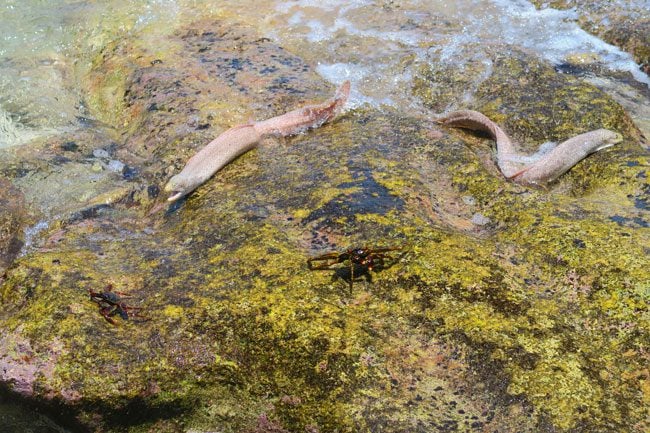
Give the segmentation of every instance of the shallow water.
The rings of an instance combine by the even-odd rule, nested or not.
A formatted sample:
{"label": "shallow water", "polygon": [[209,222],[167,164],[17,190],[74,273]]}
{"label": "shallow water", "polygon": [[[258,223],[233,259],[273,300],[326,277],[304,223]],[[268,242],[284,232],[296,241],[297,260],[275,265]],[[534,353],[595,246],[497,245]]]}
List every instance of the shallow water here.
{"label": "shallow water", "polygon": [[[114,0],[103,2],[62,0],[47,2],[11,0],[0,8],[0,147],[25,143],[37,137],[85,126],[88,115],[83,95],[76,86],[75,74],[87,67],[92,54],[110,38],[144,30],[152,39],[201,16],[232,17],[256,27],[262,35],[295,52],[313,64],[324,78],[337,84],[346,78],[352,80],[355,91],[353,103],[389,104],[404,110],[415,110],[427,115],[410,96],[413,62],[433,59],[460,66],[469,61],[485,63],[487,75],[490,70],[490,59],[477,55],[468,60],[465,55],[467,46],[494,44],[508,44],[531,51],[559,66],[572,57],[584,62],[604,65],[604,75],[587,77],[602,87],[609,87],[640,122],[643,129],[647,123],[647,93],[640,92],[606,77],[608,71],[624,71],[630,73],[636,81],[649,85],[650,81],[627,54],[580,29],[576,23],[577,13],[573,11],[537,10],[528,1],[514,0],[477,1],[467,0],[457,2],[433,1],[376,2],[364,0],[319,2],[311,0],[266,2],[262,5],[253,1],[167,0]],[[634,2],[640,9],[646,1]]]}
{"label": "shallow water", "polygon": [[[111,38],[144,33],[149,43],[180,26],[204,16],[241,21],[257,28],[259,33],[295,53],[314,66],[323,78],[337,84],[348,78],[353,84],[352,107],[364,104],[393,106],[411,115],[431,117],[432,113],[412,96],[414,64],[436,60],[462,69],[470,62],[484,64],[484,80],[491,72],[491,57],[474,52],[470,58],[466,55],[468,47],[498,44],[524,49],[560,67],[576,59],[586,65],[597,64],[602,68],[591,70],[583,78],[604,89],[622,103],[646,135],[650,137],[650,79],[641,72],[631,56],[580,29],[575,11],[538,10],[524,0],[462,1],[455,2],[418,0],[406,1],[333,0],[326,2],[311,0],[259,2],[248,1],[194,0],[130,0],[90,1],[60,0],[47,1],[5,0],[0,7],[0,148],[26,144],[33,140],[80,128],[100,128],[93,121],[76,79],[89,68],[92,57]],[[19,413],[14,407],[0,404],[0,412]],[[22,415],[7,420],[23,427]],[[639,7],[650,6],[646,0],[631,2]],[[470,86],[463,98],[470,102],[473,90]]]}

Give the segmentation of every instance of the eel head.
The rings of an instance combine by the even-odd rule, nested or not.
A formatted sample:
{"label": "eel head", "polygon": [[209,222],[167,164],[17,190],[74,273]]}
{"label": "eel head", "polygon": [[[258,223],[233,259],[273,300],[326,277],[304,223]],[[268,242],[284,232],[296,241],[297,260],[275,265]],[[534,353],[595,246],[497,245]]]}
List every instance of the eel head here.
{"label": "eel head", "polygon": [[170,194],[166,201],[171,202],[176,201],[190,193],[206,180],[199,177],[190,176],[184,171],[172,177],[164,187],[164,191]]}
{"label": "eel head", "polygon": [[623,136],[619,133],[609,130],[605,129],[601,129],[596,131],[599,135],[600,141],[600,145],[594,149],[594,152],[603,149],[610,147],[623,141]]}

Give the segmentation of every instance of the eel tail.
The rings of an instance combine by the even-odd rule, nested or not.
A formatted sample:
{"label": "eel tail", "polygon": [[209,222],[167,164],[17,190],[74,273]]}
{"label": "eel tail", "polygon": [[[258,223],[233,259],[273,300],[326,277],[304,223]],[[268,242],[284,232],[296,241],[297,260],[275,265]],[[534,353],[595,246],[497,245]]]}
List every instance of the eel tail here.
{"label": "eel tail", "polygon": [[266,120],[254,123],[255,129],[263,136],[271,135],[280,136],[288,136],[298,134],[320,126],[336,117],[341,111],[348,99],[350,91],[350,81],[345,81],[339,88],[333,98],[326,102],[321,104],[307,106]]}

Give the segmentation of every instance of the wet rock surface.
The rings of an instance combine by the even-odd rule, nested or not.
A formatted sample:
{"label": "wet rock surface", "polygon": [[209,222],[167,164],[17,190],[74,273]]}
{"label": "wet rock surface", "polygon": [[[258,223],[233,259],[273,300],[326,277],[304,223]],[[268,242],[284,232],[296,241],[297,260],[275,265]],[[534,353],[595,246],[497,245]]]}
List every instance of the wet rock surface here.
{"label": "wet rock surface", "polygon": [[0,154],[1,166],[0,173],[24,194],[24,201],[33,209],[36,216],[44,221],[73,218],[81,212],[102,204],[109,204],[114,200],[109,197],[118,190],[127,188],[129,184],[124,172],[111,170],[109,152],[114,152],[117,145],[109,136],[85,131],[79,131],[26,145],[7,149]]}
{"label": "wet rock surface", "polygon": [[7,180],[0,178],[0,273],[3,273],[16,257],[24,244],[24,237],[23,230],[28,222],[28,217],[23,194]]}
{"label": "wet rock surface", "polygon": [[[490,56],[479,63],[474,60],[475,54],[469,48],[464,62],[453,68],[444,61],[439,61],[434,53],[430,62],[420,67],[420,73],[414,84],[413,93],[435,112],[451,111],[464,108],[478,110],[500,125],[513,139],[522,153],[532,155],[548,142],[558,143],[582,133],[601,128],[613,130],[629,138],[618,150],[631,146],[638,152],[638,143],[644,140],[640,132],[623,108],[602,90],[575,77],[559,73],[550,65],[512,47],[495,47],[484,49]],[[587,188],[590,181],[597,182],[609,177],[602,175],[614,169],[608,158],[601,159],[602,155],[597,153],[586,164],[579,164],[564,177],[580,173],[582,169],[589,169],[592,175],[580,176],[580,182],[573,182],[572,188]],[[475,149],[486,162],[487,166],[493,167],[493,158],[483,146]],[[468,90],[472,96],[471,103],[466,102]]]}
{"label": "wet rock surface", "polygon": [[[598,90],[525,57],[495,58],[495,73],[476,75],[477,99],[473,108],[486,112],[529,148],[604,125],[625,135],[624,143],[583,161],[546,191],[507,183],[493,166],[490,140],[387,109],[357,109],[306,135],[268,141],[230,164],[183,201],[152,215],[166,179],[181,168],[188,157],[221,131],[252,116],[263,119],[330,96],[333,88],[319,79],[308,64],[245,27],[217,22],[201,22],[160,42],[173,48],[165,57],[126,41],[102,51],[87,82],[98,118],[110,125],[101,138],[82,134],[44,144],[4,155],[16,163],[2,174],[22,187],[40,212],[64,216],[44,228],[33,247],[7,270],[2,286],[0,378],[7,387],[45,405],[59,404],[77,428],[99,431],[311,431],[458,431],[519,432],[642,431],[647,427],[648,387],[648,208],[648,156],[638,144],[639,135],[619,105]],[[355,246],[402,247],[391,264],[354,281],[352,292],[341,271],[309,271],[306,258]],[[55,178],[59,166],[99,175],[94,184],[78,182],[55,202],[38,193],[38,182],[20,184],[22,169],[39,179]],[[459,103],[452,90],[445,105],[436,106],[442,94],[428,92],[454,85],[452,78],[423,67],[414,95],[437,112]],[[122,294],[124,305],[141,308],[141,317],[112,315],[115,326],[106,321],[87,291],[103,291],[109,283]],[[72,200],[77,188],[92,193],[84,201]],[[560,101],[570,106],[550,111]]]}
{"label": "wet rock surface", "polygon": [[539,8],[553,7],[559,9],[575,8],[578,14],[578,21],[582,27],[606,41],[632,54],[642,69],[646,74],[650,73],[650,13],[645,2],[614,2],[610,1],[556,0],[550,1],[534,0],[531,2]]}

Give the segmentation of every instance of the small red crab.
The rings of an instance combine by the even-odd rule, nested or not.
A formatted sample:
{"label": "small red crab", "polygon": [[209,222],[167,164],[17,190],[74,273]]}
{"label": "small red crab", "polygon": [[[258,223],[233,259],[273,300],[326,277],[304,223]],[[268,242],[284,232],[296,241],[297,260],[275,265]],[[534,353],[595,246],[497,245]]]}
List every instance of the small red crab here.
{"label": "small red crab", "polygon": [[90,299],[98,304],[102,316],[111,324],[116,325],[117,323],[113,320],[112,316],[119,315],[123,320],[127,320],[131,317],[141,317],[138,312],[143,308],[127,306],[123,299],[125,298],[132,297],[126,293],[114,291],[112,284],[108,284],[103,291],[98,292],[88,289]]}
{"label": "small red crab", "polygon": [[[367,281],[371,281],[370,271],[374,269],[380,270],[387,267],[386,264],[387,259],[397,260],[389,256],[390,252],[402,250],[402,247],[371,248],[365,247],[360,248],[351,248],[341,253],[337,252],[326,253],[315,257],[310,258],[306,261],[310,270],[322,270],[337,269],[337,274],[349,282],[350,294],[352,291],[353,283],[355,276],[366,275]],[[347,266],[342,268],[336,265],[348,263]]]}

